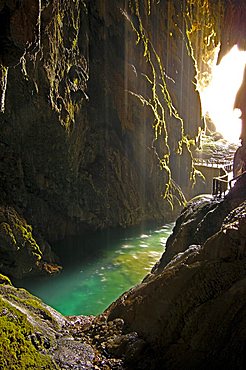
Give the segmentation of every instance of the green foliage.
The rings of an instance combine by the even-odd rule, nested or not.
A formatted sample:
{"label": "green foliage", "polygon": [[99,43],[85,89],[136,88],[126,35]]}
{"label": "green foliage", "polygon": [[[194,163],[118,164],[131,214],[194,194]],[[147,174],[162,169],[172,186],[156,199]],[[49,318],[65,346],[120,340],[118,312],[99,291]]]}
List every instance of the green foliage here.
{"label": "green foliage", "polygon": [[0,368],[3,369],[21,370],[38,369],[57,369],[58,367],[54,364],[49,356],[38,351],[31,342],[30,336],[32,333],[32,327],[28,322],[26,316],[6,302],[4,299],[0,298],[0,326],[1,330],[0,351]]}

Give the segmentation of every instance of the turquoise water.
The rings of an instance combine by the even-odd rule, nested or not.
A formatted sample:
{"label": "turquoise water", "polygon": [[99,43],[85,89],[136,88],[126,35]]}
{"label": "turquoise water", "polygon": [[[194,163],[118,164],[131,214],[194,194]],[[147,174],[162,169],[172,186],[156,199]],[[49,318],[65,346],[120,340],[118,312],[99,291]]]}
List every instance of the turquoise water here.
{"label": "turquoise water", "polygon": [[91,236],[70,239],[56,246],[56,252],[60,255],[64,269],[59,275],[51,278],[34,279],[27,281],[23,281],[17,285],[27,289],[32,293],[39,297],[46,303],[65,315],[95,315],[100,313],[125,291],[131,287],[139,283],[159,259],[164,250],[166,241],[172,230],[174,224],[168,224],[155,230],[135,231],[102,233]]}

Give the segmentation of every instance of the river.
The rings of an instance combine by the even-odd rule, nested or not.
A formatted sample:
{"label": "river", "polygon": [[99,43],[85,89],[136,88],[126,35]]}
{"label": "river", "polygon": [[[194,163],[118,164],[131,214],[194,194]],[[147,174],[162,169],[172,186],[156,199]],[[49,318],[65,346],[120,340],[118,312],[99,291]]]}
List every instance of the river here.
{"label": "river", "polygon": [[88,236],[72,238],[56,245],[56,251],[61,257],[61,261],[64,267],[63,271],[59,274],[51,278],[34,278],[18,282],[18,286],[27,289],[46,303],[65,315],[98,315],[126,290],[141,282],[145,275],[149,273],[151,269],[161,256],[165,248],[166,241],[172,230],[174,224],[167,224],[159,228],[145,229],[116,230],[112,232],[103,232]]}

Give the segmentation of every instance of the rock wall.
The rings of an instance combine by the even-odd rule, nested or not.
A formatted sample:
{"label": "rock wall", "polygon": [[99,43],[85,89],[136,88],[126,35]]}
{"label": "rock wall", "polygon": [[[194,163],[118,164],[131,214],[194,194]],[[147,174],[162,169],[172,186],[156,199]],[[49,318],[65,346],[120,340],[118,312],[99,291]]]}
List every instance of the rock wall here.
{"label": "rock wall", "polygon": [[[181,5],[169,1],[153,4],[150,14],[144,4],[107,1],[71,1],[33,1],[31,14],[28,1],[1,1],[0,14],[5,20],[1,41],[6,47],[1,52],[4,113],[0,117],[1,132],[0,136],[1,156],[0,202],[15,208],[40,232],[51,241],[80,232],[87,228],[100,228],[132,225],[148,220],[167,221],[173,218],[171,208],[162,198],[170,174],[160,162],[168,152],[163,135],[156,138],[152,125],[157,123],[150,106],[143,106],[138,98],[129,92],[152,99],[152,85],[145,76],[153,77],[153,69],[144,56],[144,45],[141,41],[136,46],[137,36],[132,27],[134,21],[137,27],[141,19],[156,52],[161,58],[161,64],[165,70],[166,82],[172,96],[172,101],[184,122],[185,131],[189,137],[195,137],[200,121],[200,102],[192,81],[195,75],[194,62],[187,51]],[[168,113],[169,109],[161,91],[162,79],[158,76],[156,82],[168,125],[168,144],[170,151],[170,165],[173,171],[173,179],[187,192],[191,167],[189,155],[182,142],[184,157],[177,154],[179,141],[182,135],[181,121]],[[159,74],[162,68],[155,57],[154,71]],[[136,4],[140,5],[140,14],[136,17]]]}

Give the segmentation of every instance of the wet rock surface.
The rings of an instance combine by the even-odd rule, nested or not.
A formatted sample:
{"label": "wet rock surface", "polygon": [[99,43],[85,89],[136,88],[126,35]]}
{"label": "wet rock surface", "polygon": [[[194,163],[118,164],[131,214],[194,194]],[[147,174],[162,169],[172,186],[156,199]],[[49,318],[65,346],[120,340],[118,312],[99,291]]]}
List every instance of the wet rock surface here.
{"label": "wet rock surface", "polygon": [[219,198],[209,195],[200,195],[191,200],[183,210],[180,216],[177,220],[172,234],[167,241],[165,252],[160,260],[154,268],[152,272],[160,272],[173,257],[178,253],[183,252],[193,244],[202,245],[205,241],[218,232],[230,213],[235,214],[239,211],[238,207],[243,203],[246,196],[245,187],[246,177],[242,176],[224,198]]}
{"label": "wet rock surface", "polygon": [[54,358],[57,363],[61,368],[66,369],[77,369],[75,370],[84,369],[93,369],[93,361],[95,357],[94,351],[90,345],[76,341],[72,338],[65,338],[57,341],[57,348],[54,352]]}

